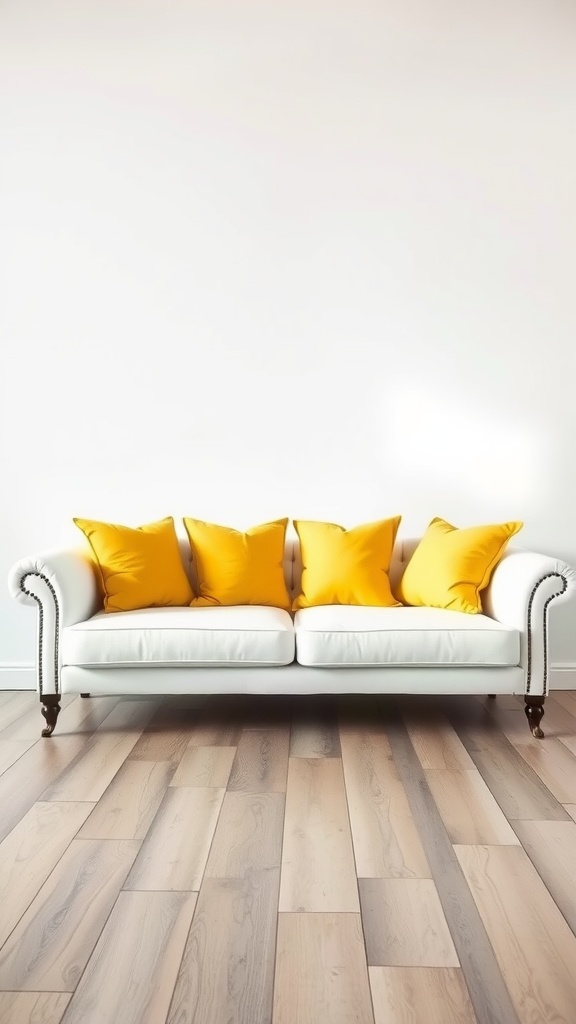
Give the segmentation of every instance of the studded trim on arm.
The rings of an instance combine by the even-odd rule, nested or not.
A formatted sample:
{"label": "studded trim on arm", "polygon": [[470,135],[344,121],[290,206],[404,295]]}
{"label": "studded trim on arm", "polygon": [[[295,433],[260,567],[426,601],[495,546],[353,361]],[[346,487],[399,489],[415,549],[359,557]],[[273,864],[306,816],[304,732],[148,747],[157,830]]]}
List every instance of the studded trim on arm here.
{"label": "studded trim on arm", "polygon": [[44,609],[41,599],[25,585],[25,581],[31,576],[39,578],[46,584],[52,595],[55,607],[54,667],[55,694],[60,695],[59,678],[59,643],[60,621],[60,609],[55,589],[45,574],[38,572],[28,572],[20,579],[20,588],[24,594],[33,599],[38,605],[39,622],[38,635],[38,688],[40,697],[43,697],[43,662],[44,618]]}
{"label": "studded trim on arm", "polygon": [[543,576],[537,581],[530,595],[528,605],[527,632],[527,663],[526,694],[530,694],[532,675],[532,615],[534,598],[539,586],[547,579],[554,577],[562,581],[563,585],[559,593],[553,594],[546,600],[543,610],[543,660],[544,666],[543,695],[546,696],[548,692],[548,619],[547,612],[549,604],[566,591],[568,584],[566,577],[557,572],[552,572]]}

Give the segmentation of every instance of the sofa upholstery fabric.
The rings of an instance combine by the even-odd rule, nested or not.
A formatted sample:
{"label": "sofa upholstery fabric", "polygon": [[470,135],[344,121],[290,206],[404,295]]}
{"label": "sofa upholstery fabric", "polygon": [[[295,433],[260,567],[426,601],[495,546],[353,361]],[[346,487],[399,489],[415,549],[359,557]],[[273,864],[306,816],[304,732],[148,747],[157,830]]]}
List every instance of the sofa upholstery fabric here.
{"label": "sofa upholstery fabric", "polygon": [[115,614],[100,612],[88,620],[71,626],[62,632],[62,664],[83,666],[160,665],[250,665],[285,666],[294,660],[295,648],[293,624],[290,615],[282,609],[259,606],[237,606],[239,607],[150,609]]}
{"label": "sofa upholstery fabric", "polygon": [[368,608],[337,606],[323,606],[299,610],[295,617],[296,641],[296,656],[299,663],[308,666],[398,665],[411,666],[512,666],[520,664],[520,637],[517,630],[480,614],[472,616],[465,613],[426,608]]}

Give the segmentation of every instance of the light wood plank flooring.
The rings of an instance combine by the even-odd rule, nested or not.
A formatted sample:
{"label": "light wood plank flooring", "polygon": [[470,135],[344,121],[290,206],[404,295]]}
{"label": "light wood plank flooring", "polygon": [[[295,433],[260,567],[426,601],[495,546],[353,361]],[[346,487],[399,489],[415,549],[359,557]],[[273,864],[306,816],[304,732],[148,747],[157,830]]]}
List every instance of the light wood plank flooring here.
{"label": "light wood plank flooring", "polygon": [[67,698],[53,738],[41,739],[42,719],[35,693],[0,694],[0,1019],[3,1024],[439,1024],[571,1024],[576,1021],[576,693],[558,692],[547,699],[544,741],[531,738],[520,698],[223,697]]}

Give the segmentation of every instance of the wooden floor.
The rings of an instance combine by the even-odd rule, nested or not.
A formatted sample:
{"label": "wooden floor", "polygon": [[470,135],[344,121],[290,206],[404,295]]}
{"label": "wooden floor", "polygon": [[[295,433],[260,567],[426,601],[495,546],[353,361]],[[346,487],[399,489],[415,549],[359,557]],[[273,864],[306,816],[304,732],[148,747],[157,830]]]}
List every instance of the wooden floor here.
{"label": "wooden floor", "polygon": [[576,693],[558,691],[546,702],[545,741],[532,739],[518,698],[189,698],[65,698],[54,737],[40,740],[41,719],[36,694],[0,692],[0,1021],[7,1024],[365,1024],[575,1024],[576,1015]]}

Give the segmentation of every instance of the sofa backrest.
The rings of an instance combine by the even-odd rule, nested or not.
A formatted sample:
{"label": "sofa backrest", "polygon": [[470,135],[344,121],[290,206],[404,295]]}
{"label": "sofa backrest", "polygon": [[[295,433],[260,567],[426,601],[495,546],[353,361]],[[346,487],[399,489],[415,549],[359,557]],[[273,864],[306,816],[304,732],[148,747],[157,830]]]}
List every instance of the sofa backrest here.
{"label": "sofa backrest", "polygon": [[[300,585],[302,569],[299,540],[295,531],[289,526],[286,538],[284,565],[284,571],[287,588],[292,600],[300,593]],[[404,570],[418,543],[420,538],[410,538],[406,539],[397,539],[393,553],[390,571],[390,579],[393,589],[400,580]],[[190,546],[187,538],[179,537],[180,550],[182,561],[193,588],[196,592],[197,586],[197,581],[195,569],[191,555]]]}

